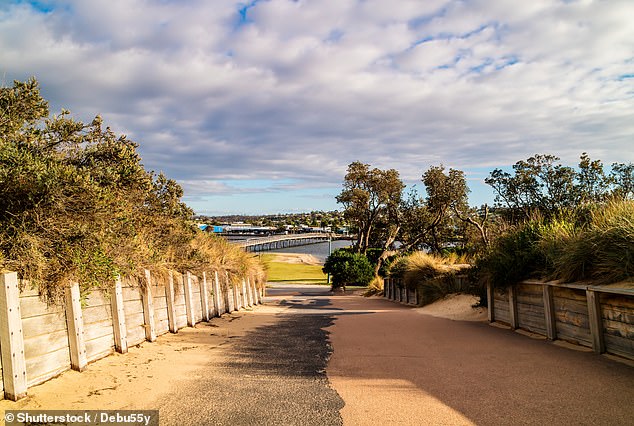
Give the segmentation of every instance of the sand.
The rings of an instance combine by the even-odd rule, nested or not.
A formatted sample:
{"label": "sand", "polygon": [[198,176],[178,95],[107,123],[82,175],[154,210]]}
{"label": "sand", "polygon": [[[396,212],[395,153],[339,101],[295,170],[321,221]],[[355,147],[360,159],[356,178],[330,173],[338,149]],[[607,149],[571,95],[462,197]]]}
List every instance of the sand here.
{"label": "sand", "polygon": [[445,297],[445,298],[420,308],[414,310],[419,313],[441,318],[463,321],[487,321],[487,309],[483,307],[474,308],[473,306],[478,303],[479,299],[477,296],[462,294],[453,294]]}
{"label": "sand", "polygon": [[[233,338],[244,335],[247,331],[264,324],[275,322],[274,314],[277,310],[262,306],[253,311],[242,311],[224,315],[220,318],[214,318],[209,323],[201,322],[193,328],[187,327],[179,330],[177,334],[160,335],[155,343],[146,342],[131,348],[127,354],[113,354],[89,364],[84,372],[68,371],[53,379],[28,389],[27,397],[17,402],[0,399],[0,410],[39,409],[73,410],[96,409],[156,409],[155,404],[158,398],[181,386],[183,381],[195,380],[197,372],[213,361],[220,362],[225,354],[224,347],[230,344]],[[0,419],[0,424],[4,424],[4,419]]]}
{"label": "sand", "polygon": [[276,257],[271,261],[275,262],[294,264],[319,265],[323,264],[316,257],[310,254],[290,253],[272,253]]}

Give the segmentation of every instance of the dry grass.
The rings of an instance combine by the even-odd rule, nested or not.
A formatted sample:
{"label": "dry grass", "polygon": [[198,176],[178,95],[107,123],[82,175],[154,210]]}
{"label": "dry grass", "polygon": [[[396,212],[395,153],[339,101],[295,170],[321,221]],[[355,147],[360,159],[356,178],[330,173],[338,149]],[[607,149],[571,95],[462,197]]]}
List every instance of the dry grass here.
{"label": "dry grass", "polygon": [[391,268],[390,275],[401,278],[407,288],[417,288],[419,293],[419,301],[424,305],[440,299],[449,294],[464,291],[462,281],[456,279],[456,275],[466,272],[471,266],[465,262],[465,257],[455,255],[444,257],[434,255],[422,252],[415,252],[409,256],[401,259]]}
{"label": "dry grass", "polygon": [[372,281],[368,284],[368,288],[366,292],[364,294],[365,296],[378,295],[383,294],[384,288],[384,279],[380,276],[375,276]]}

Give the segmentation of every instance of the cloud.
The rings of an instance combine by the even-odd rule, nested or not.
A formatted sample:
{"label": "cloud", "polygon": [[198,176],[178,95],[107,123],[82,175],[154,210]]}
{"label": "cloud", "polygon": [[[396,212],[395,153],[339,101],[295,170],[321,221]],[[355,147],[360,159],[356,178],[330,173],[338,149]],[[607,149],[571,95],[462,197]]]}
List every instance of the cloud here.
{"label": "cloud", "polygon": [[37,76],[53,108],[67,107],[85,121],[100,113],[113,128],[139,142],[144,163],[152,170],[161,171],[182,182],[188,196],[211,200],[220,194],[245,193],[243,182],[259,182],[246,192],[254,193],[288,195],[286,209],[296,208],[299,197],[313,196],[317,205],[325,194],[336,193],[349,162],[360,160],[381,168],[397,168],[407,180],[417,180],[429,165],[443,163],[479,177],[480,169],[506,166],[536,153],[553,153],[572,164],[583,150],[605,162],[634,161],[631,140],[634,131],[631,77],[634,66],[634,28],[627,19],[634,14],[632,1],[539,1],[516,3],[497,1],[442,1],[334,0],[317,2],[281,0],[246,2],[227,1],[114,0],[49,0],[35,3],[16,1],[0,6],[0,71],[6,81]]}

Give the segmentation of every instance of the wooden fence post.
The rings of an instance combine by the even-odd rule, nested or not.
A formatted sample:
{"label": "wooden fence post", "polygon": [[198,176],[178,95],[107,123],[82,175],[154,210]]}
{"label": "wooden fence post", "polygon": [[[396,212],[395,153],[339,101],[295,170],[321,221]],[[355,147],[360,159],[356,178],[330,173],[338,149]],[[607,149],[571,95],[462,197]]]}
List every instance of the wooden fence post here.
{"label": "wooden fence post", "polygon": [[112,317],[114,341],[115,345],[115,350],[120,353],[127,353],[128,349],[127,340],[127,332],[125,320],[125,312],[124,310],[121,277],[117,277],[113,291],[111,295],[111,303]]}
{"label": "wooden fence post", "polygon": [[170,270],[168,282],[166,288],[166,299],[168,318],[169,331],[172,333],[177,333],[178,329],[176,318],[175,303],[175,298],[174,283],[173,272]]}
{"label": "wooden fence post", "polygon": [[214,272],[213,293],[213,297],[215,312],[219,316],[226,311],[224,305],[217,271]]}
{"label": "wooden fence post", "polygon": [[186,310],[187,323],[189,327],[194,327],[195,323],[194,314],[193,304],[192,287],[192,281],[191,274],[188,270],[184,277],[184,287]]}
{"label": "wooden fence post", "polygon": [[492,283],[488,282],[490,283],[487,283],[487,295],[488,317],[488,321],[491,323],[495,321],[494,308],[494,289]]}
{"label": "wooden fence post", "polygon": [[146,269],[145,271],[146,285],[141,290],[143,308],[144,324],[146,340],[152,342],[156,341],[157,337],[154,316],[154,311],[152,291],[152,284],[150,271]]}
{"label": "wooden fence post", "polygon": [[605,352],[605,343],[603,335],[603,328],[599,295],[595,291],[587,289],[586,292],[590,329],[592,337],[592,343],[594,352],[599,354]]}
{"label": "wooden fence post", "polygon": [[83,371],[87,364],[87,357],[83,326],[83,318],[81,308],[79,284],[75,282],[70,284],[65,290],[65,299],[66,317],[68,330],[69,344],[71,364],[71,368],[78,371]]}
{"label": "wooden fence post", "polygon": [[519,329],[519,321],[517,309],[516,292],[515,285],[509,285],[508,290],[509,304],[510,324],[513,329]]}
{"label": "wooden fence post", "polygon": [[20,309],[18,280],[15,272],[0,273],[0,344],[5,398],[15,401],[26,396],[27,389],[26,366],[22,325]]}
{"label": "wooden fence post", "polygon": [[547,285],[543,285],[543,296],[544,310],[546,330],[548,339],[553,340],[557,339],[555,311],[553,297],[553,290],[551,286]]}

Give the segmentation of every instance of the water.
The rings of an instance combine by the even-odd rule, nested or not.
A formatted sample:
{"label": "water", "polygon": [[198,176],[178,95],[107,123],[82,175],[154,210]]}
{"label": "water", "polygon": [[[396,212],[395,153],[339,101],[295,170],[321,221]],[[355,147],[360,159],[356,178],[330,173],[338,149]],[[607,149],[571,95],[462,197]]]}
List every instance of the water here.
{"label": "water", "polygon": [[[322,263],[324,263],[327,256],[328,256],[329,244],[327,241],[318,243],[300,246],[290,247],[260,252],[263,253],[292,253],[309,254],[314,256]],[[332,251],[342,248],[350,246],[353,241],[345,240],[334,240],[332,243]]]}

